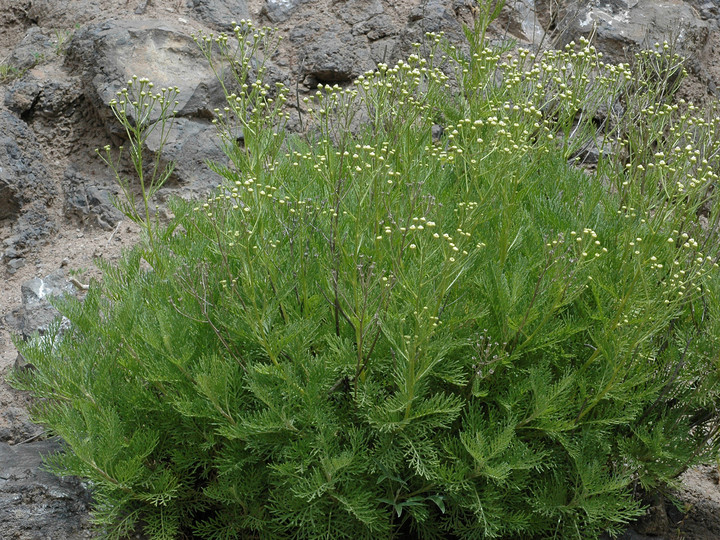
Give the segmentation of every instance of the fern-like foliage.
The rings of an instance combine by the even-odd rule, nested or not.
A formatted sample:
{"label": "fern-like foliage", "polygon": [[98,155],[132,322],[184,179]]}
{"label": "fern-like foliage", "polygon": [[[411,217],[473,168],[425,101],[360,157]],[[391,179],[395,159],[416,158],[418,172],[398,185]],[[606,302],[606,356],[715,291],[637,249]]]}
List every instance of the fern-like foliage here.
{"label": "fern-like foliage", "polygon": [[[615,534],[644,510],[633,496],[636,486],[651,489],[671,482],[687,467],[717,455],[720,393],[720,294],[717,189],[718,122],[677,114],[660,92],[653,109],[631,109],[616,122],[627,129],[652,129],[674,114],[680,125],[668,141],[656,140],[658,158],[619,166],[606,155],[592,174],[567,164],[588,137],[605,136],[619,145],[634,133],[609,127],[597,134],[591,122],[595,108],[616,101],[633,78],[628,66],[605,66],[588,43],[538,58],[525,51],[509,59],[474,38],[469,55],[450,47],[442,57],[440,36],[394,68],[383,65],[346,90],[325,86],[305,107],[315,127],[309,136],[290,138],[282,131],[285,90],[262,85],[263,64],[256,65],[257,82],[247,78],[252,56],[267,50],[270,34],[241,23],[235,37],[197,38],[210,61],[238,84],[216,121],[230,162],[213,166],[223,184],[207,201],[173,201],[173,219],[113,266],[103,263],[104,279],[92,285],[84,301],[61,300],[57,306],[72,324],[64,334],[58,326],[41,339],[18,345],[37,370],[15,374],[15,383],[39,396],[34,418],[65,441],[67,451],[48,460],[51,471],[87,478],[95,496],[94,518],[109,539],[141,530],[153,538],[351,538],[593,538],[605,530]],[[435,122],[445,127],[439,144],[430,136]],[[243,149],[231,134],[244,129]]]}

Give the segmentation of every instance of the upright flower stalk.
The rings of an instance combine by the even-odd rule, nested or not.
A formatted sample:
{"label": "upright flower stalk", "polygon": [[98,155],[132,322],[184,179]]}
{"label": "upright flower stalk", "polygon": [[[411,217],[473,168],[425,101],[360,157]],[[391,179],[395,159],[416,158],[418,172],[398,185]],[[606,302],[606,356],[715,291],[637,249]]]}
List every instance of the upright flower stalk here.
{"label": "upright flower stalk", "polygon": [[[113,172],[117,183],[121,191],[121,196],[113,201],[117,208],[132,221],[141,226],[147,237],[149,259],[157,249],[156,231],[159,225],[159,216],[151,212],[151,201],[157,192],[171,176],[175,165],[170,162],[162,166],[162,149],[166,144],[174,123],[179,87],[163,88],[158,92],[154,92],[154,84],[149,79],[133,76],[127,83],[126,87],[117,92],[117,97],[108,104],[124,131],[129,147],[129,155],[137,182],[123,173],[124,146],[120,146],[116,154],[108,144],[98,154]],[[146,144],[149,138],[155,131],[159,140],[158,149],[154,153],[149,164],[146,158],[149,153]],[[158,261],[148,260],[153,265]]]}

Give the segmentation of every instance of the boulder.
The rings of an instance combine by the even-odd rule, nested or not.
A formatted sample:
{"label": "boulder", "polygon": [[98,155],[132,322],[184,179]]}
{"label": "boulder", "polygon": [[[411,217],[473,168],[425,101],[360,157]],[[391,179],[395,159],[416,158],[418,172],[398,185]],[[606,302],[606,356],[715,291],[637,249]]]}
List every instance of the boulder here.
{"label": "boulder", "polygon": [[418,36],[416,32],[412,32],[413,36],[422,39],[425,32],[444,32],[447,38],[452,42],[463,41],[462,23],[458,20],[457,13],[463,8],[468,9],[472,5],[464,0],[424,0],[420,5],[413,9],[410,15],[410,22],[415,24],[409,26],[409,30],[417,29],[422,31],[422,36]]}
{"label": "boulder", "polygon": [[539,19],[536,9],[535,0],[515,0],[517,1],[505,3],[499,16],[493,23],[491,27],[497,37],[507,37],[518,40],[522,46],[528,47],[537,46],[545,41],[545,30]]}
{"label": "boulder", "polygon": [[316,87],[319,83],[328,84],[343,84],[348,83],[363,73],[376,67],[371,58],[371,54],[367,38],[361,35],[357,36],[349,35],[343,25],[336,22],[323,22],[312,20],[295,26],[290,33],[290,42],[295,47],[297,56],[301,59],[299,78],[307,86],[311,88]]}
{"label": "boulder", "polygon": [[[51,128],[58,128],[58,121],[69,124],[82,122],[84,116],[83,105],[84,96],[78,80],[72,77],[65,79],[58,79],[48,78],[38,79],[32,73],[28,73],[8,87],[5,96],[5,106],[28,124],[40,119],[49,126],[49,131],[55,131]],[[46,130],[32,129],[36,136],[42,137]]]}
{"label": "boulder", "polygon": [[[68,63],[80,71],[87,98],[105,123],[108,132],[121,142],[125,137],[124,130],[114,117],[108,104],[133,76],[146,77],[154,82],[156,91],[163,87],[179,87],[177,118],[170,138],[162,151],[161,158],[164,162],[175,161],[177,165],[173,180],[187,187],[193,194],[206,193],[208,186],[217,184],[217,176],[205,165],[205,160],[223,157],[215,138],[209,119],[213,117],[213,110],[225,104],[223,89],[199,48],[183,27],[155,20],[120,20],[86,28],[76,34],[69,47]],[[69,210],[84,215],[97,215],[101,225],[112,225],[117,216],[107,203],[107,190],[89,191],[84,182],[77,182],[77,174],[66,175],[66,185],[71,187],[66,199]],[[152,153],[159,151],[159,130],[155,130],[147,142],[146,148]],[[159,120],[158,110],[150,118],[151,123]],[[206,7],[217,4],[201,4]]]}
{"label": "boulder", "polygon": [[42,457],[57,452],[63,448],[56,438],[27,444],[8,445],[0,442],[0,538],[9,539],[62,539],[75,540],[94,537],[88,514],[90,498],[89,491],[76,478],[60,478],[42,469]]}
{"label": "boulder", "polygon": [[553,17],[541,17],[547,29],[552,31],[558,47],[582,36],[589,37],[594,33],[594,43],[599,50],[608,55],[610,61],[626,61],[638,50],[652,47],[655,42],[670,41],[679,53],[701,50],[707,40],[710,26],[690,4],[682,0],[564,0],[558,3],[553,1],[558,7],[553,10],[549,0],[536,0],[537,13],[556,13]]}
{"label": "boulder", "polygon": [[227,31],[231,31],[234,26],[233,21],[237,22],[243,19],[250,19],[250,16],[246,0],[187,0],[187,8],[199,19],[210,26],[217,29]]}
{"label": "boulder", "polygon": [[64,271],[60,269],[43,278],[37,278],[24,282],[21,287],[22,305],[12,311],[4,318],[8,327],[24,339],[30,338],[36,332],[42,336],[46,333],[52,322],[60,316],[59,312],[49,303],[52,297],[73,293],[75,289],[74,285],[65,278]]}
{"label": "boulder", "polygon": [[28,5],[26,12],[27,17],[40,27],[49,28],[68,28],[101,20],[107,17],[107,12],[102,3],[84,0],[66,0],[62,2],[55,0],[25,0]]}
{"label": "boulder", "polygon": [[307,4],[313,0],[266,0],[260,10],[260,16],[266,18],[273,24],[284,22],[291,17],[298,6],[302,4]]}
{"label": "boulder", "polygon": [[8,64],[21,70],[27,70],[44,60],[47,55],[54,54],[55,46],[50,38],[46,36],[40,28],[34,27],[29,29],[27,33],[20,43],[13,50],[8,60]]}
{"label": "boulder", "polygon": [[79,171],[73,165],[65,171],[62,182],[63,191],[65,199],[64,210],[66,217],[75,217],[81,222],[96,225],[106,230],[112,230],[122,218],[121,212],[112,205],[112,196],[116,195],[118,189],[115,185],[98,178],[91,177]]}
{"label": "boulder", "polygon": [[40,241],[45,239],[56,230],[56,225],[47,209],[57,195],[57,190],[50,178],[44,162],[43,156],[34,134],[23,121],[8,111],[0,109],[0,236],[4,236],[4,256],[8,260],[18,257]]}
{"label": "boulder", "polygon": [[717,59],[720,48],[720,23],[718,3],[700,0],[522,0],[534,3],[534,13],[547,35],[543,47],[561,47],[572,41],[577,42],[580,37],[593,37],[593,43],[604,55],[604,62],[615,63],[632,61],[635,54],[643,49],[652,49],[656,43],[668,41],[672,52],[685,58],[684,67],[690,76],[683,81],[676,96],[702,105],[714,101],[720,94],[720,64]]}
{"label": "boulder", "polygon": [[[183,188],[179,194],[183,196],[204,196],[221,182],[221,178],[208,167],[208,160],[215,163],[224,164],[228,161],[223,151],[216,127],[208,120],[185,118],[178,118],[172,125],[162,151],[163,160],[173,162],[175,166],[168,188],[175,187],[177,183]],[[160,151],[160,130],[156,129],[151,134],[146,143],[147,149],[154,153]],[[242,139],[241,132],[237,138]]]}
{"label": "boulder", "polygon": [[350,25],[355,25],[366,21],[384,12],[383,3],[379,0],[341,0],[335,3],[334,8],[340,19]]}
{"label": "boulder", "polygon": [[[107,120],[109,129],[119,132],[119,126],[113,116],[108,104],[133,76],[146,77],[156,84],[156,91],[162,87],[178,87],[180,91],[176,111],[178,116],[199,117],[210,117],[214,108],[222,106],[224,98],[221,86],[200,50],[183,26],[173,23],[156,20],[118,20],[88,27],[76,33],[69,46],[67,58],[68,67],[80,71],[87,96],[102,118]],[[153,121],[159,117],[155,114]]]}
{"label": "boulder", "polygon": [[5,96],[5,106],[11,111],[22,118],[27,116],[29,112],[33,110],[39,99],[42,92],[42,83],[33,77],[23,77],[11,85],[7,90]]}
{"label": "boulder", "polygon": [[16,405],[8,405],[0,408],[0,443],[14,444],[32,441],[41,436],[44,432],[43,428],[35,424],[30,420],[28,410],[24,407],[20,407]]}
{"label": "boulder", "polygon": [[471,23],[473,3],[465,0],[424,0],[410,11],[407,25],[400,29],[398,43],[388,63],[393,64],[399,60],[417,52],[412,46],[415,43],[425,43],[426,39],[425,34],[429,32],[438,33],[442,32],[447,40],[452,44],[461,48],[461,51],[468,52],[468,45],[464,35],[463,24]]}

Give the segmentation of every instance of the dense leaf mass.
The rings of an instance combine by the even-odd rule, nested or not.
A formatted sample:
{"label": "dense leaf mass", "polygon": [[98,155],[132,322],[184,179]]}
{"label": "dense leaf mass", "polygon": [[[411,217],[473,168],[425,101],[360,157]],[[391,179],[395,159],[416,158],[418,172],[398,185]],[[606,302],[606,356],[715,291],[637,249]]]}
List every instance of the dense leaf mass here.
{"label": "dense leaf mass", "polygon": [[[588,42],[543,55],[486,47],[482,20],[469,32],[470,50],[448,47],[434,34],[407,61],[366,74],[349,88],[323,87],[303,107],[310,134],[290,139],[283,130],[285,89],[264,86],[262,58],[269,55],[273,34],[242,22],[234,35],[196,39],[227,87],[228,106],[215,117],[229,162],[213,165],[223,183],[207,201],[173,201],[170,223],[153,222],[145,191],[158,185],[143,179],[141,209],[126,201],[126,212],[145,227],[145,239],[116,266],[103,265],[104,279],[92,285],[85,299],[58,302],[71,328],[19,346],[36,371],[15,375],[16,383],[40,396],[35,417],[66,442],[68,450],[47,462],[55,472],[88,478],[95,497],[94,517],[109,538],[140,529],[155,539],[192,538],[592,538],[604,531],[617,532],[643,511],[633,492],[669,484],[687,467],[717,455],[719,418],[720,282],[718,278],[717,115],[710,121],[691,105],[668,101],[682,63],[667,51],[643,52],[632,65],[608,66]],[[134,92],[153,90],[142,78],[113,104],[130,137],[143,138],[142,110],[130,116]],[[571,165],[593,143],[604,149],[592,172]]]}

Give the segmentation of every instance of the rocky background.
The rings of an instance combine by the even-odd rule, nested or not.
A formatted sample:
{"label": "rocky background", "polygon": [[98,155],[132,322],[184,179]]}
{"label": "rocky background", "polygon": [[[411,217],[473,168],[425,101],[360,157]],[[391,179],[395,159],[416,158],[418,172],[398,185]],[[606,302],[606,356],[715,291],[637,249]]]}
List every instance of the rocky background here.
{"label": "rocky background", "polygon": [[[291,89],[289,130],[302,129],[302,99],[322,83],[345,85],[380,62],[392,64],[410,54],[411,46],[428,31],[444,31],[448,39],[462,45],[464,24],[472,24],[478,6],[471,0],[0,0],[0,378],[13,366],[27,368],[10,341],[10,333],[24,337],[44,329],[56,313],[46,300],[51,294],[83,294],[89,280],[99,275],[92,262],[98,258],[113,260],[137,237],[137,229],[114,209],[109,199],[117,192],[112,176],[94,149],[123,141],[107,103],[132,75],[148,77],[158,85],[180,87],[179,119],[160,159],[177,162],[174,175],[158,196],[161,203],[170,195],[199,196],[213,188],[218,180],[204,161],[224,159],[211,123],[214,108],[222,105],[222,91],[189,34],[199,31],[216,32],[229,29],[231,20],[250,19],[257,24],[277,27],[284,40],[270,64],[270,82],[282,82]],[[594,36],[596,46],[615,62],[626,61],[639,49],[667,39],[685,58],[689,77],[680,90],[681,96],[700,103],[720,97],[720,0],[509,0],[492,28],[491,39],[537,48],[559,47],[581,36]],[[89,492],[77,479],[58,479],[40,469],[41,456],[61,447],[28,420],[26,397],[0,381],[0,539],[92,538],[88,516]],[[687,472],[677,493],[682,507],[676,508],[659,494],[648,500],[649,515],[629,529],[624,538],[720,539],[720,492],[717,467],[706,466]]]}

